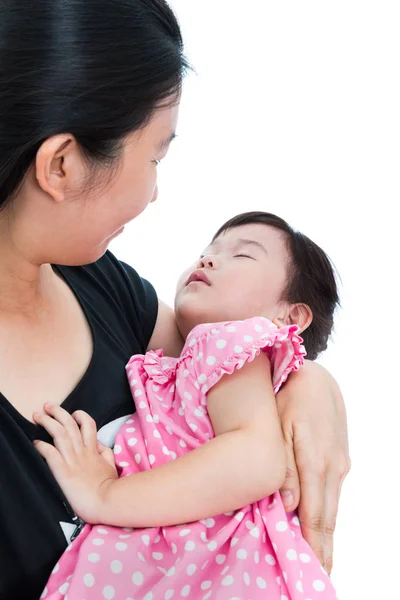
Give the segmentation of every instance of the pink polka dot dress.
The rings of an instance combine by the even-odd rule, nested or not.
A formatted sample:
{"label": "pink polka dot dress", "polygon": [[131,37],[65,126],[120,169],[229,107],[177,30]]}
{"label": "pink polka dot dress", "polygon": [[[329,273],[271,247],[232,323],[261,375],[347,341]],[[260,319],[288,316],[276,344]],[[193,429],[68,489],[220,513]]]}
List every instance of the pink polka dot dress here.
{"label": "pink polka dot dress", "polygon": [[[56,566],[42,595],[47,600],[178,600],[185,598],[200,600],[335,600],[336,595],[329,578],[301,534],[298,517],[294,514],[286,514],[278,491],[274,495],[236,511],[185,525],[146,529],[136,529],[86,525],[81,534],[68,548]],[[274,390],[278,390],[291,371],[299,369],[305,353],[295,327],[278,328],[263,317],[242,321],[196,326],[189,336],[179,359],[163,357],[161,350],[132,358],[127,365],[127,372],[137,411],[118,432],[114,449],[116,463],[121,477],[150,469],[185,454],[207,442],[214,436],[207,410],[207,392],[225,374],[231,374],[264,350],[272,361]],[[162,504],[162,498],[154,498],[154,502]]]}

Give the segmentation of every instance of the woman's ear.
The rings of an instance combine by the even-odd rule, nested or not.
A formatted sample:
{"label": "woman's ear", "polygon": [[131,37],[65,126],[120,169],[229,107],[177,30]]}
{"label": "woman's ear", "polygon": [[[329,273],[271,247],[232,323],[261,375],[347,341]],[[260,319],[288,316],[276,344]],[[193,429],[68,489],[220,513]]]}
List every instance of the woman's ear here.
{"label": "woman's ear", "polygon": [[45,193],[52,197],[55,202],[59,203],[64,201],[67,190],[76,189],[83,181],[85,174],[82,158],[78,145],[74,137],[68,134],[63,134],[50,137],[42,144],[37,153],[35,162],[37,183]]}
{"label": "woman's ear", "polygon": [[312,311],[308,305],[302,303],[290,305],[289,315],[289,319],[291,324],[296,324],[299,328],[299,333],[301,333],[309,327],[313,319],[313,315]]}

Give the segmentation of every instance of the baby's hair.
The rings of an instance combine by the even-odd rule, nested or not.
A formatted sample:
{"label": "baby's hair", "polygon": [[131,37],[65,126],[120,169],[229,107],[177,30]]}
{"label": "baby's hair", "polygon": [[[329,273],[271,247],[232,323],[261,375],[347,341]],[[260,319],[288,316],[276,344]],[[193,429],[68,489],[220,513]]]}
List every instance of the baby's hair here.
{"label": "baby's hair", "polygon": [[308,359],[315,360],[322,351],[326,350],[329,337],[332,331],[335,311],[339,303],[339,298],[334,269],[330,259],[322,249],[305,235],[293,229],[286,221],[275,215],[264,212],[248,212],[236,216],[225,223],[214,236],[213,241],[226,231],[241,226],[249,224],[261,224],[270,226],[282,231],[290,258],[288,279],[286,287],[283,291],[282,300],[291,303],[306,303],[313,312],[313,320],[311,324],[302,334]]}

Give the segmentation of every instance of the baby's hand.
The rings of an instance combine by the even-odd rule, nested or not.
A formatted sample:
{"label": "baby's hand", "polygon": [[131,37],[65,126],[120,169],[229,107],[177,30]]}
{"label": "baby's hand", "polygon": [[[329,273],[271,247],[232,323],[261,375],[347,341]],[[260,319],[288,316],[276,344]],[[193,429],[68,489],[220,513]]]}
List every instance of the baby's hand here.
{"label": "baby's hand", "polygon": [[75,412],[72,416],[60,407],[46,404],[43,413],[34,413],[35,422],[45,428],[48,433],[53,437],[55,448],[50,444],[40,441],[34,441],[35,446],[48,465],[76,514],[84,521],[94,525],[101,522],[100,518],[103,499],[108,488],[119,477],[115,466],[113,452],[98,442],[95,422],[88,414],[82,411]]}

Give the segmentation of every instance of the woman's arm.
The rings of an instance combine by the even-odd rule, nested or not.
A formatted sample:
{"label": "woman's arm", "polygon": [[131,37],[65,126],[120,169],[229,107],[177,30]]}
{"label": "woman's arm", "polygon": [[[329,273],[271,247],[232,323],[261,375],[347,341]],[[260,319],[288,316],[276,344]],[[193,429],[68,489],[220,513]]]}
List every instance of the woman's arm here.
{"label": "woman's arm", "polygon": [[95,451],[87,452],[88,445],[94,448],[93,439],[89,444],[84,439],[79,446],[77,432],[69,433],[72,423],[65,424],[70,416],[57,406],[48,411],[54,418],[44,415],[36,419],[54,437],[56,448],[40,442],[36,447],[46,460],[71,504],[79,516],[90,523],[102,523],[117,526],[145,527],[174,525],[193,521],[238,509],[277,491],[284,481],[286,469],[284,444],[271,381],[269,360],[262,352],[256,359],[232,375],[225,376],[208,393],[208,409],[216,437],[201,447],[173,461],[149,471],[118,479],[108,466],[101,468],[102,457]]}
{"label": "woman's arm", "polygon": [[146,351],[162,349],[166,356],[179,357],[183,347],[184,341],[178,329],[174,310],[162,301],[159,301],[158,310],[158,315],[153,333]]}
{"label": "woman's arm", "polygon": [[336,381],[323,367],[314,362],[306,361],[304,366],[297,372],[290,375],[287,382],[277,396],[277,405],[284,435],[287,455],[287,477],[281,492],[287,510],[298,508],[303,535],[330,574],[332,566],[333,542],[341,486],[350,468],[346,412],[342,394]]}

